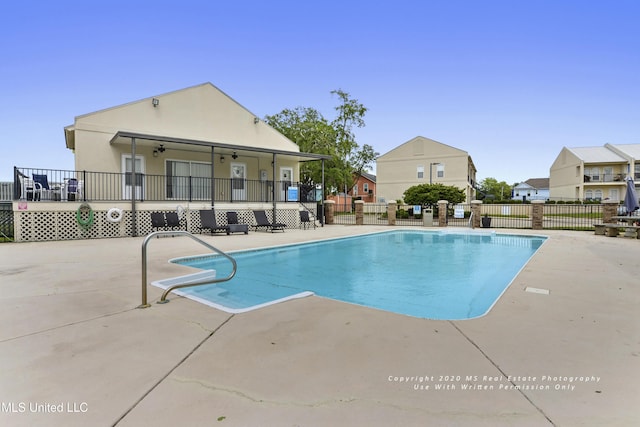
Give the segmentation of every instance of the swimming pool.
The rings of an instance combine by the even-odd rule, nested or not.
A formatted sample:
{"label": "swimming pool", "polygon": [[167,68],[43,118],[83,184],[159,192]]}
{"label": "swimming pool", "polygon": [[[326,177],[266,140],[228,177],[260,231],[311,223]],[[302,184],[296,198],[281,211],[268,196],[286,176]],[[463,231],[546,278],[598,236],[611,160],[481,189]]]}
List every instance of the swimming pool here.
{"label": "swimming pool", "polygon": [[[480,316],[488,312],[522,268],[544,242],[545,237],[506,235],[492,233],[407,230],[399,230],[317,242],[238,252],[232,254],[238,265],[237,275],[229,282],[183,289],[178,293],[230,312],[242,312],[285,300],[314,294],[324,297],[416,317],[449,320],[467,319]],[[230,268],[229,262],[215,255],[204,255],[171,260],[177,263],[203,269],[215,269],[220,277],[228,275]]]}

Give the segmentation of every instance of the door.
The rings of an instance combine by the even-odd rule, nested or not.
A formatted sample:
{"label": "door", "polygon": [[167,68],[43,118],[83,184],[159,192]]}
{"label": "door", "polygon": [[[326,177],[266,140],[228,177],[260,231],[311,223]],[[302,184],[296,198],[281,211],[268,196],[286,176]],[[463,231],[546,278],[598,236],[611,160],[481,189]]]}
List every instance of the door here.
{"label": "door", "polygon": [[232,200],[246,200],[247,196],[246,185],[246,164],[242,163],[231,163],[231,176],[232,196]]}
{"label": "door", "polygon": [[122,170],[124,174],[123,187],[123,194],[125,199],[131,199],[133,186],[135,186],[135,198],[138,200],[144,200],[144,180],[145,164],[143,156],[136,156],[135,161],[135,165],[136,175],[135,184],[132,183],[131,175],[132,167],[132,159],[131,155],[122,155]]}
{"label": "door", "polygon": [[287,193],[288,189],[292,184],[293,169],[289,167],[280,167],[280,201],[287,201]]}

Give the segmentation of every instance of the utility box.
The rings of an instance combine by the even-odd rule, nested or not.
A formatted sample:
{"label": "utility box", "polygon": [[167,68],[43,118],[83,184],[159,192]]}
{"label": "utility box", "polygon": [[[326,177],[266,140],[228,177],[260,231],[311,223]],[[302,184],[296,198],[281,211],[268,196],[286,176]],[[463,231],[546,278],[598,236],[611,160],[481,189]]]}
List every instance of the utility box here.
{"label": "utility box", "polygon": [[422,209],[423,221],[423,226],[428,227],[432,227],[433,225],[433,209],[429,207],[425,207]]}

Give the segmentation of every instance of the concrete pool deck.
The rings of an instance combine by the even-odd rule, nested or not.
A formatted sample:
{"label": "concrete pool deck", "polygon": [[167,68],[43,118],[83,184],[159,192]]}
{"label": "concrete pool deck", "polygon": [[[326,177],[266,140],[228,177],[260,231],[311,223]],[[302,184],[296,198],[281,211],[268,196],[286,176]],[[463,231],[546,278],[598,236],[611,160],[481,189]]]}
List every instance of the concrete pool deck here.
{"label": "concrete pool deck", "polygon": [[[585,232],[498,230],[520,234],[542,234],[550,237],[485,317],[461,321],[438,321],[408,317],[313,296],[234,315],[170,294],[171,303],[138,310],[141,299],[141,238],[0,244],[0,324],[0,425],[95,426],[200,426],[454,425],[485,426],[627,426],[640,424],[640,240],[604,237]],[[203,235],[204,240],[225,251],[274,245],[391,229],[387,227],[328,226],[314,230],[288,230],[284,233],[253,232],[246,235]],[[168,258],[207,252],[189,238],[155,238],[149,245],[149,282],[193,271],[167,262]],[[156,302],[162,291],[149,285],[149,301]],[[340,274],[327,266],[327,280],[339,280]],[[548,295],[524,291],[528,287],[550,290]]]}

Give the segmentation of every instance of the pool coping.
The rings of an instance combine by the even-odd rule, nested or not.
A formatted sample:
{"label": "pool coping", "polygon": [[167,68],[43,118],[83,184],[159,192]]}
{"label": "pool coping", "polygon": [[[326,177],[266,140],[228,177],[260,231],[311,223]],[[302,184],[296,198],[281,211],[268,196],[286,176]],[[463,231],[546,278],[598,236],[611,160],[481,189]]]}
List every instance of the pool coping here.
{"label": "pool coping", "polygon": [[[169,303],[140,310],[140,238],[63,242],[24,243],[0,245],[3,308],[0,312],[0,361],[5,369],[1,378],[2,401],[8,410],[0,413],[0,424],[16,426],[45,425],[75,426],[96,425],[139,426],[153,422],[158,426],[218,424],[225,425],[478,425],[493,426],[586,425],[635,425],[640,423],[637,407],[640,343],[638,240],[600,237],[589,233],[553,231],[543,233],[550,237],[487,316],[466,321],[436,321],[408,317],[310,296],[247,313],[229,314],[180,297]],[[592,382],[574,381],[575,390],[554,391],[506,389],[502,391],[425,390],[413,387],[432,384],[429,376],[465,375],[493,378],[506,387],[537,383],[500,376],[598,377]],[[247,237],[205,236],[207,240],[227,251],[365,232],[373,228],[337,226],[311,231],[287,230],[285,234],[252,233]],[[173,256],[192,253],[193,246],[177,239],[160,239],[151,247],[150,280],[185,272],[165,261]],[[43,411],[20,411],[20,404],[39,403]],[[546,287],[549,296],[524,291],[528,287]],[[158,300],[161,290],[149,287],[151,301]]]}

